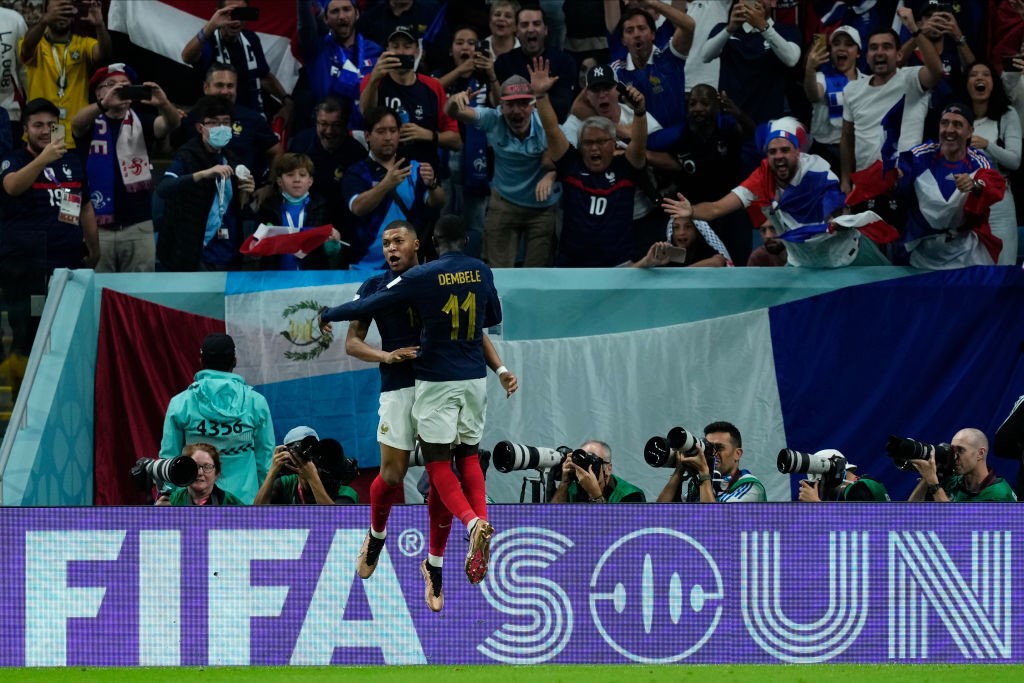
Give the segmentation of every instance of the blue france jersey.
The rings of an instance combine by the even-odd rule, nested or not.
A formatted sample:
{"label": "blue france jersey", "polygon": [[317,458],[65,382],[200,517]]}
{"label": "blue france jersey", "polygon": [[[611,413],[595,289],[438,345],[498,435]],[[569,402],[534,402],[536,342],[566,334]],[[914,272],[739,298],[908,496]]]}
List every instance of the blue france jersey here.
{"label": "blue france jersey", "polygon": [[[359,320],[368,326],[371,319],[376,323],[381,339],[382,350],[389,351],[418,345],[421,331],[419,317],[410,305],[385,310]],[[403,362],[392,364],[383,363],[379,365],[381,380],[381,392],[391,391],[414,386],[415,376],[415,362]],[[400,276],[389,270],[372,277],[364,282],[357,291],[356,301],[386,288],[388,284]]]}
{"label": "blue france jersey", "polygon": [[416,379],[428,381],[448,381],[484,378],[487,369],[482,350],[483,329],[501,323],[501,309],[490,268],[480,260],[458,252],[447,252],[437,260],[411,269],[374,294],[330,309],[323,314],[322,321],[327,322],[365,318],[390,309],[411,305],[421,319],[420,355],[415,364]]}

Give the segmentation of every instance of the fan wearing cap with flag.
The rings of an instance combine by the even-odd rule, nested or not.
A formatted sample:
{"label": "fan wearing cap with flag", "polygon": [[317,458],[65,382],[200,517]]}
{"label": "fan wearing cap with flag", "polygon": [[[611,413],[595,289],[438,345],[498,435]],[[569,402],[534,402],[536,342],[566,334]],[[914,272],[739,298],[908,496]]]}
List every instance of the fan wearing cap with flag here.
{"label": "fan wearing cap with flag", "polygon": [[[839,217],[845,206],[845,195],[840,191],[838,178],[823,158],[802,151],[807,145],[807,133],[802,124],[791,116],[769,122],[759,132],[765,156],[760,165],[747,179],[719,200],[692,205],[682,194],[664,200],[665,210],[674,215],[691,214],[694,219],[709,221],[745,208],[756,226],[771,221],[779,238],[787,241],[788,265],[821,268],[832,268],[850,265],[887,265],[888,261],[873,242],[893,241],[898,235],[873,212]],[[866,240],[862,232],[872,237]]]}
{"label": "fan wearing cap with flag", "polygon": [[87,149],[86,166],[99,233],[101,256],[96,272],[152,272],[155,268],[155,247],[152,208],[153,181],[149,152],[155,142],[164,138],[180,125],[181,116],[157,83],[147,82],[141,85],[149,92],[133,93],[131,87],[138,79],[133,69],[121,62],[97,70],[88,83],[96,101],[78,111],[72,120],[71,129],[80,149]]}

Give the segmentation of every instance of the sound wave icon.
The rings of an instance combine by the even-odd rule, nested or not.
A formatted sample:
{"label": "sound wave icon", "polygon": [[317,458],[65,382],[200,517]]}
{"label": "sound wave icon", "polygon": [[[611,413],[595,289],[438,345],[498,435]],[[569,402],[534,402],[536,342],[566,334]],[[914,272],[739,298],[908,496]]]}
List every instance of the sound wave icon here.
{"label": "sound wave icon", "polygon": [[[591,577],[590,609],[595,626],[608,644],[629,660],[647,663],[669,663],[685,658],[698,650],[712,634],[721,616],[722,605],[708,605],[713,601],[722,601],[725,596],[721,575],[713,559],[703,546],[690,537],[673,529],[651,528],[629,533],[611,545],[600,558]],[[644,636],[655,635],[653,639],[639,640],[637,626],[642,625]],[[662,638],[667,628],[672,630],[674,638]],[[672,643],[669,651],[658,643]],[[629,570],[639,564],[640,572]]]}
{"label": "sound wave icon", "polygon": [[[641,573],[640,608],[645,633],[651,633],[654,616],[655,598],[655,573],[651,554],[645,554]],[[684,601],[682,577],[674,570],[669,576],[667,605],[670,619],[675,626],[679,623],[683,613]],[[701,612],[708,601],[725,597],[721,591],[707,593],[700,584],[695,584],[690,591],[689,597],[690,609],[696,613]],[[610,599],[617,613],[623,613],[627,605],[627,590],[623,583],[617,582],[611,593],[593,593],[592,598],[596,600]]]}

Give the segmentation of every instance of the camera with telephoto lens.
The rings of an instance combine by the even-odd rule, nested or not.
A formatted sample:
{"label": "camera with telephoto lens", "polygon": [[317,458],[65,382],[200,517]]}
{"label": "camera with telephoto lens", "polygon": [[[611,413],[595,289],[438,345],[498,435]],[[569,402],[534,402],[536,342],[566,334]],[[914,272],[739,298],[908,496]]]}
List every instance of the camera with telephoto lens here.
{"label": "camera with telephoto lens", "polygon": [[545,470],[560,467],[565,455],[572,451],[564,446],[557,448],[538,447],[516,444],[509,441],[502,441],[494,446],[492,458],[495,468],[502,473],[508,473],[513,471],[534,469],[539,470]]}
{"label": "camera with telephoto lens", "polygon": [[847,462],[846,458],[837,452],[828,453],[821,451],[811,454],[791,449],[783,449],[778,452],[777,467],[779,472],[785,474],[806,474],[809,481],[840,481],[845,479]]}
{"label": "camera with telephoto lens", "polygon": [[313,463],[317,469],[324,487],[329,491],[336,490],[336,486],[328,486],[331,484],[346,485],[358,476],[359,471],[358,462],[353,458],[345,456],[343,446],[337,440],[329,438],[320,439],[312,435],[308,435],[299,442],[286,445],[299,465],[309,462]]}
{"label": "camera with telephoto lens", "polygon": [[674,427],[668,433],[666,437],[655,436],[648,440],[645,446],[644,457],[649,466],[661,468],[674,468],[677,464],[675,459],[672,455],[673,451],[680,450],[686,456],[691,457],[699,453],[698,443],[703,444],[703,450],[708,466],[709,473],[715,472],[715,447],[704,438],[698,437],[681,427]]}
{"label": "camera with telephoto lens", "polygon": [[130,473],[138,487],[145,491],[155,486],[159,491],[169,486],[182,487],[188,486],[196,479],[198,472],[198,467],[195,461],[189,456],[179,456],[172,458],[140,458],[131,469]]}
{"label": "camera with telephoto lens", "polygon": [[947,443],[930,444],[907,438],[889,435],[886,445],[887,453],[897,467],[902,470],[909,471],[915,469],[910,461],[915,460],[927,460],[929,456],[929,450],[934,447],[936,467],[940,480],[952,472],[954,464],[954,455],[951,445]]}
{"label": "camera with telephoto lens", "polygon": [[[567,447],[562,446],[558,449],[562,454],[559,463],[559,467],[552,469],[551,476],[554,481],[560,481],[562,473],[561,465],[564,463],[566,459],[570,459],[574,464],[583,469],[590,470],[596,477],[599,475],[600,469],[605,463],[596,454],[580,449],[571,450]],[[570,480],[576,479],[575,470],[572,470]]]}

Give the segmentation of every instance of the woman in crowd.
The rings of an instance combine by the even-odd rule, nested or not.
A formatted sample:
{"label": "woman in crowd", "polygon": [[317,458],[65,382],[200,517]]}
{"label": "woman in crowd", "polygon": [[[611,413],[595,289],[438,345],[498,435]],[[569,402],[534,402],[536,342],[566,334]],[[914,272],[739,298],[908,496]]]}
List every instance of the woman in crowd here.
{"label": "woman in crowd", "polygon": [[177,488],[160,496],[155,504],[164,506],[243,505],[241,501],[231,493],[222,490],[215,484],[221,471],[221,461],[219,452],[213,445],[202,443],[196,443],[184,446],[182,455],[190,457],[196,462],[197,468],[196,479],[186,487]]}
{"label": "woman in crowd", "polygon": [[[1011,106],[1002,82],[996,77],[990,65],[982,61],[976,61],[966,72],[965,90],[970,100],[974,116],[974,133],[969,144],[973,147],[982,150],[991,160],[996,169],[1005,176],[1019,168],[1021,161],[1021,122],[1018,114]],[[1018,244],[1015,202],[1008,183],[1004,198],[991,207],[990,222],[992,233],[1004,242],[996,265],[1012,265],[1016,263]]]}

